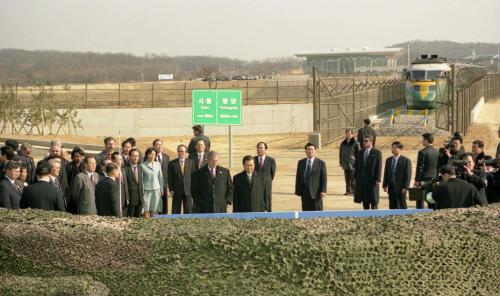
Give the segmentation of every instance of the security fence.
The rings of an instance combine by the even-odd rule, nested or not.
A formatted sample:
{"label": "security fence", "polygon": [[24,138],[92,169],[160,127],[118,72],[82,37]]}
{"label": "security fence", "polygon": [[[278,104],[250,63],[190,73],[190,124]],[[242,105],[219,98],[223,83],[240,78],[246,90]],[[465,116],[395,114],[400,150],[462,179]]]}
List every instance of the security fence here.
{"label": "security fence", "polygon": [[317,69],[313,68],[313,112],[314,131],[321,134],[322,144],[330,143],[343,136],[346,129],[355,129],[363,126],[363,119],[373,115],[404,104],[405,96],[405,81],[400,79],[362,80],[338,78],[320,77],[317,73]]}
{"label": "security fence", "polygon": [[483,97],[485,102],[500,99],[500,74],[486,74],[484,68],[480,67],[452,65],[451,75],[447,77],[439,77],[437,80],[438,101],[436,101],[436,126],[441,129],[452,132],[459,131],[466,135],[472,122],[472,110]]}

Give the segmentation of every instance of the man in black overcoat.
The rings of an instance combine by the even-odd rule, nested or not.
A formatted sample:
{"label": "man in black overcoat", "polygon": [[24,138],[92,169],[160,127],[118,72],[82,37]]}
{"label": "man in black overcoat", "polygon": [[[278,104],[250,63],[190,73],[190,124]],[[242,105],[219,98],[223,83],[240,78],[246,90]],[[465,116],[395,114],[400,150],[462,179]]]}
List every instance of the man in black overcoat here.
{"label": "man in black overcoat", "polygon": [[181,214],[181,208],[184,214],[192,213],[192,206],[193,206],[191,190],[191,179],[195,168],[195,164],[191,159],[187,158],[187,146],[182,144],[177,147],[178,158],[171,161],[168,166],[168,185],[170,193],[172,197],[172,214]]}
{"label": "man in black overcoat", "polygon": [[302,209],[304,211],[323,211],[323,199],[326,195],[327,183],[327,176],[326,165],[324,161],[316,157],[316,146],[311,143],[307,143],[305,146],[306,157],[298,162],[296,174],[295,189],[295,194],[301,197]]}
{"label": "man in black overcoat", "polygon": [[46,162],[38,165],[36,169],[36,173],[38,181],[26,187],[23,191],[20,203],[20,208],[29,208],[46,210],[51,211],[65,211],[64,197],[62,192],[51,184],[50,183],[50,173],[51,169],[48,163]]}
{"label": "man in black overcoat", "polygon": [[439,173],[441,174],[443,182],[440,182],[438,186],[432,191],[432,196],[427,196],[427,201],[436,204],[435,208],[438,209],[470,207],[476,205],[487,205],[486,199],[480,195],[475,186],[463,180],[457,178],[455,168],[450,165],[445,165],[439,169]]}
{"label": "man in black overcoat", "polygon": [[219,157],[218,153],[214,151],[210,151],[208,154],[208,164],[194,173],[192,181],[192,193],[194,202],[199,208],[201,213],[223,213],[227,212],[227,206],[232,204],[233,196],[233,186],[229,170],[221,166],[217,165]]}
{"label": "man in black overcoat", "polygon": [[255,164],[254,159],[251,155],[247,155],[243,159],[244,170],[233,177],[234,190],[233,193],[233,212],[264,212],[267,206],[266,189],[266,182],[269,181],[265,178],[264,174],[255,170]]}
{"label": "man in black overcoat", "polygon": [[257,156],[254,157],[254,162],[255,170],[262,174],[266,179],[266,211],[271,212],[272,210],[272,184],[276,171],[276,164],[275,159],[267,155],[267,151],[268,147],[265,142],[259,142],[256,147],[257,149]]}
{"label": "man in black overcoat", "polygon": [[389,196],[389,209],[407,209],[406,196],[410,186],[412,171],[410,159],[401,155],[401,150],[403,149],[403,145],[398,141],[394,141],[391,146],[393,156],[386,159],[384,174],[383,185],[384,192],[387,192]]}
{"label": "man in black overcoat", "polygon": [[117,164],[111,162],[106,165],[106,172],[105,170],[106,177],[97,183],[95,190],[96,204],[97,214],[100,216],[110,216],[121,217],[123,216],[119,191],[119,184],[115,180],[119,177],[120,173],[120,169]]}
{"label": "man in black overcoat", "polygon": [[359,203],[363,203],[363,207],[365,210],[372,209],[378,209],[379,197],[379,185],[381,181],[382,161],[382,155],[380,151],[374,148],[371,136],[366,136],[364,139],[364,148],[359,153],[356,159],[355,166],[356,188],[354,198],[354,202]]}

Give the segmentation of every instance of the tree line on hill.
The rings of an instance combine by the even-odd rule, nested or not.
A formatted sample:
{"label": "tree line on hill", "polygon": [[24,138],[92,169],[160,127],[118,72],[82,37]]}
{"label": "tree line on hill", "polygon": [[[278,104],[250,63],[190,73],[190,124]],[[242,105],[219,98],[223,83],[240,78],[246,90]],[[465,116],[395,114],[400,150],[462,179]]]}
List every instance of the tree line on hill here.
{"label": "tree line on hill", "polygon": [[158,74],[173,74],[175,80],[187,80],[199,78],[222,76],[226,74],[255,75],[267,75],[283,73],[289,73],[302,69],[303,60],[293,57],[276,58],[256,61],[247,61],[222,57],[204,56],[174,56],[148,54],[144,56],[136,56],[124,53],[107,53],[52,51],[32,51],[16,49],[0,49],[0,81],[14,81],[20,85],[31,85],[50,82],[54,84],[77,83],[90,83],[140,81],[153,81],[158,80]]}
{"label": "tree line on hill", "polygon": [[[286,57],[252,61],[210,56],[174,56],[150,54],[140,56],[124,53],[105,53],[54,51],[50,50],[40,51],[32,51],[16,49],[0,49],[0,82],[13,81],[20,85],[31,85],[51,83],[55,84],[80,83],[124,82],[141,81],[158,81],[158,74],[173,74],[175,80],[186,80],[211,77],[222,77],[229,75],[259,76],[277,74],[295,74],[305,72],[303,59],[292,57]],[[460,43],[448,41],[417,41],[410,41],[410,59],[413,60],[421,54],[436,54],[454,60],[470,56],[474,50],[477,55],[495,55],[500,47],[500,43]],[[389,46],[407,48],[409,42],[404,42]],[[401,57],[400,64],[407,65],[407,54]],[[485,63],[490,64],[488,59]]]}

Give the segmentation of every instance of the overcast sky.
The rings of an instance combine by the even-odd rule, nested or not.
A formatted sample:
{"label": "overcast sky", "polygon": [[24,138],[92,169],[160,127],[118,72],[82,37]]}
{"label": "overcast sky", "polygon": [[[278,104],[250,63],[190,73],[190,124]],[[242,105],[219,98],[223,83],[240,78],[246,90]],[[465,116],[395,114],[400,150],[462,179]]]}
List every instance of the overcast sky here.
{"label": "overcast sky", "polygon": [[500,42],[500,0],[340,0],[288,0],[207,0],[203,1],[173,0],[0,0],[0,48],[44,49],[103,52],[123,52],[141,55],[145,53],[176,55],[205,55],[224,56],[249,60],[273,57],[291,56],[300,51],[367,46],[375,48],[410,40],[448,40],[462,42]]}

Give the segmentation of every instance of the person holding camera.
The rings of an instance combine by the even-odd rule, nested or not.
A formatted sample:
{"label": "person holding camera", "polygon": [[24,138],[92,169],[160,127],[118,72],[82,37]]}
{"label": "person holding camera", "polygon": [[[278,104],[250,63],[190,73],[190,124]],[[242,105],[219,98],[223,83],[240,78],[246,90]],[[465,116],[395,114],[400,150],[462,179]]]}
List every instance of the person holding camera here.
{"label": "person holding camera", "polygon": [[464,165],[457,170],[461,172],[458,175],[461,179],[473,185],[478,191],[482,199],[486,200],[486,196],[485,189],[488,183],[486,174],[483,171],[475,169],[475,163],[474,158],[472,153],[465,153],[462,157],[462,162],[457,162],[455,163]]}
{"label": "person holding camera", "polygon": [[427,193],[427,201],[432,204],[435,204],[435,209],[458,208],[462,208],[471,207],[477,205],[487,205],[487,201],[480,195],[475,186],[456,177],[456,168],[450,165],[446,165],[438,169],[443,182],[437,183],[437,184],[432,193]]}
{"label": "person holding camera", "polygon": [[499,160],[487,155],[483,160],[479,162],[480,169],[486,174],[487,184],[485,191],[488,203],[495,203],[500,202],[500,169],[499,171],[500,164]]}
{"label": "person holding camera", "polygon": [[458,137],[453,137],[450,142],[445,144],[439,151],[439,154],[438,167],[441,167],[448,164],[452,164],[452,162],[460,160],[465,152],[462,143],[462,138]]}

